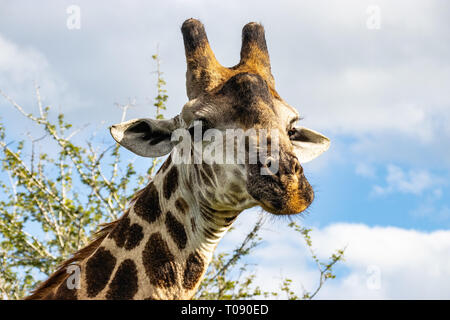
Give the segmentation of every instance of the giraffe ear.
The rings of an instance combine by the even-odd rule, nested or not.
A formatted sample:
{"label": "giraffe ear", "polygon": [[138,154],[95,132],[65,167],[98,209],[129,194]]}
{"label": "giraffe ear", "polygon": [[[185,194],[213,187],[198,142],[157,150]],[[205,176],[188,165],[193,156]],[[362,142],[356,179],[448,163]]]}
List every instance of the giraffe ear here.
{"label": "giraffe ear", "polygon": [[179,127],[179,116],[168,120],[157,120],[144,118],[142,119],[134,119],[114,125],[110,127],[110,132],[115,141],[124,147],[136,154],[145,157],[159,157],[168,154],[173,148],[175,144],[171,140],[171,133]]}
{"label": "giraffe ear", "polygon": [[302,127],[294,127],[294,132],[290,137],[291,142],[294,147],[294,151],[300,163],[305,163],[310,161],[317,157],[324,152],[327,151],[330,145],[330,140],[323,135],[313,130]]}

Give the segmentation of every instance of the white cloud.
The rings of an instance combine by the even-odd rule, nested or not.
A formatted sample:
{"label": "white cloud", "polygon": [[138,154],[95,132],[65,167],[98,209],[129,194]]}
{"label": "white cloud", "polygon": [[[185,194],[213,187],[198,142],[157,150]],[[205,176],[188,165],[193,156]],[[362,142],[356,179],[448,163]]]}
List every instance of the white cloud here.
{"label": "white cloud", "polygon": [[[37,49],[31,46],[26,46],[20,45],[6,38],[0,33],[0,89],[6,94],[15,100],[28,112],[36,112],[36,104],[35,85],[39,86],[42,100],[44,104],[51,104],[53,107],[64,108],[65,111],[82,106],[86,106],[86,102],[81,103],[75,88],[69,88],[67,83],[53,67],[45,55]],[[0,104],[7,103],[1,96]]]}
{"label": "white cloud", "polygon": [[0,48],[3,48],[0,52],[0,69],[4,78],[8,73],[9,75],[8,79],[15,82],[19,82],[30,81],[30,75],[36,75],[36,73],[44,71],[48,67],[48,63],[42,55],[34,49],[30,48],[20,48],[12,42],[0,35]]}
{"label": "white cloud", "polygon": [[[359,224],[334,224],[312,235],[316,245],[321,253],[330,252],[334,246],[348,244],[345,265],[351,273],[331,285],[322,293],[321,297],[350,298],[362,298],[378,296],[380,298],[397,299],[420,298],[449,298],[450,294],[450,239],[450,231],[435,231],[430,233],[391,227],[370,227]],[[372,290],[367,285],[373,275],[368,268],[372,266],[378,268],[380,272],[380,290]]]}
{"label": "white cloud", "polygon": [[410,170],[406,172],[400,167],[391,164],[387,166],[386,186],[375,185],[372,190],[372,194],[377,195],[383,195],[395,192],[418,195],[422,194],[426,190],[443,182],[440,178],[434,176],[425,170]]}
{"label": "white cloud", "polygon": [[421,203],[418,207],[413,209],[409,213],[413,218],[418,219],[425,219],[428,221],[432,221],[441,224],[441,225],[446,224],[450,221],[450,209],[448,205],[439,203],[435,200],[437,200],[436,196],[431,197],[427,197],[424,202]]}
{"label": "white cloud", "polygon": [[[312,234],[313,246],[320,259],[324,260],[337,250],[346,246],[345,261],[339,264],[337,278],[326,283],[317,296],[320,299],[427,299],[449,299],[450,293],[450,231],[424,232],[393,227],[372,227],[362,224],[337,223],[324,228],[314,228]],[[263,290],[278,290],[282,279],[289,278],[293,280],[293,289],[300,296],[302,292],[302,286],[310,291],[316,288],[319,275],[314,265],[300,235],[278,223],[272,224],[267,223],[261,235],[264,240],[264,244],[251,253],[250,261],[256,264],[257,273],[256,282]],[[238,223],[247,227],[255,217],[250,213]]]}
{"label": "white cloud", "polygon": [[57,77],[51,69],[48,61],[42,53],[31,47],[26,47],[20,46],[0,35],[0,88],[11,96],[24,96],[33,94],[28,91],[30,87],[32,88],[34,82],[45,87],[48,93],[52,94],[57,90],[62,89],[65,85],[63,81]]}
{"label": "white cloud", "polygon": [[370,178],[375,178],[376,176],[376,169],[374,166],[367,163],[357,163],[355,169],[355,173],[363,177]]}

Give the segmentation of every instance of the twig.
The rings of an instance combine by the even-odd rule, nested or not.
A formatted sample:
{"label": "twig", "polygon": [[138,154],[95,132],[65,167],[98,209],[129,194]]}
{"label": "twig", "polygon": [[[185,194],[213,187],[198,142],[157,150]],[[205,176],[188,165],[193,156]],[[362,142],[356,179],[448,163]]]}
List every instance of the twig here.
{"label": "twig", "polygon": [[[26,173],[25,177],[29,177],[40,189],[44,191],[58,202],[65,210],[69,215],[73,217],[69,208],[67,208],[60,198],[50,190],[37,179],[35,178],[34,174],[32,175],[30,171],[25,164],[17,154],[13,151],[7,147],[6,148],[4,143],[0,141],[0,146],[1,146],[18,161],[22,168],[25,172]],[[20,175],[22,173],[18,172],[16,172]],[[16,169],[13,170],[17,170],[17,167]]]}
{"label": "twig", "polygon": [[[261,216],[255,224],[251,232],[247,234],[246,238],[243,241],[239,247],[239,248],[235,249],[233,255],[216,274],[215,274],[213,278],[215,278],[222,274],[222,276],[229,267],[237,262],[243,254],[245,250],[244,250],[247,245],[249,241],[253,240],[257,234],[258,230],[261,228],[265,221],[263,220],[263,216]],[[255,246],[256,245],[252,245],[251,248]]]}

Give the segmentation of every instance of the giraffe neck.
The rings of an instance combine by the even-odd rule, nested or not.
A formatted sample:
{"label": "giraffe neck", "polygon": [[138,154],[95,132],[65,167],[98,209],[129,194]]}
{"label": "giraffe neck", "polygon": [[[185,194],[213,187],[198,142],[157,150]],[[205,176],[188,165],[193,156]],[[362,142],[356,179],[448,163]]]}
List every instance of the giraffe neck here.
{"label": "giraffe neck", "polygon": [[241,211],[229,210],[223,206],[214,208],[210,188],[204,188],[203,184],[208,183],[211,188],[219,182],[217,176],[210,171],[211,167],[196,165],[194,169],[184,172],[183,167],[172,165],[169,158],[159,171],[152,182],[136,196],[129,210],[120,220],[91,256],[79,264],[81,268],[81,287],[76,294],[77,299],[188,299],[193,296],[211,260],[215,247]]}
{"label": "giraffe neck", "polygon": [[210,262],[216,246],[241,211],[255,205],[255,200],[251,199],[242,187],[243,167],[221,167],[214,165],[200,164],[189,164],[174,165],[169,157],[148,186],[136,194],[127,212],[117,221],[107,224],[100,232],[96,240],[76,253],[34,291],[27,299],[189,299],[194,295]]}

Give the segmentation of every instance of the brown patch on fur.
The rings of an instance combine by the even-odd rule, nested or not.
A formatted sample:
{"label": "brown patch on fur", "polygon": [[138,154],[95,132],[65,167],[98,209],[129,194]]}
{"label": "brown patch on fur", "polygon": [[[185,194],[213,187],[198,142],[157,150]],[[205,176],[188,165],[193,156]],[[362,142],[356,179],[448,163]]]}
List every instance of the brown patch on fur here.
{"label": "brown patch on fur", "polygon": [[186,266],[184,272],[183,283],[183,287],[189,290],[193,290],[198,283],[204,271],[205,264],[202,258],[199,253],[195,252],[190,254],[186,262]]}
{"label": "brown patch on fur", "polygon": [[58,300],[76,300],[77,298],[77,290],[76,288],[70,289],[68,287],[66,281],[63,281],[59,287],[53,299]]}
{"label": "brown patch on fur", "polygon": [[140,242],[144,237],[143,230],[142,226],[136,223],[130,226],[130,220],[128,217],[124,217],[118,224],[111,233],[109,237],[115,240],[116,245],[120,248],[125,247],[126,250],[130,250],[138,246]]}
{"label": "brown patch on fur", "polygon": [[213,182],[210,177],[208,177],[204,171],[200,171],[201,178],[204,183],[209,186],[213,186]]}
{"label": "brown patch on fur", "polygon": [[138,290],[138,282],[137,271],[135,263],[129,259],[125,259],[121,264],[116,272],[114,277],[109,286],[106,298],[110,300],[127,300],[132,299]]}
{"label": "brown patch on fur", "polygon": [[86,273],[87,293],[88,297],[94,297],[104,289],[108,282],[111,276],[113,270],[116,264],[116,259],[109,251],[102,247],[100,247],[94,254],[92,257],[90,257],[86,264]]}
{"label": "brown patch on fur", "polygon": [[215,176],[211,165],[204,163],[202,166],[203,171],[212,179],[214,179],[214,175]]}
{"label": "brown patch on fur", "polygon": [[241,124],[246,129],[253,128],[255,124],[268,122],[268,115],[271,114],[275,116],[273,109],[273,97],[272,97],[267,83],[262,76],[256,73],[242,72],[235,75],[225,82],[222,87],[218,90],[217,95],[221,96],[229,100],[232,107],[230,111],[230,117],[236,122]]}
{"label": "brown patch on fur", "polygon": [[242,191],[242,189],[238,184],[234,183],[230,183],[230,184],[229,188],[231,192],[236,193],[241,193]]}
{"label": "brown patch on fur", "polygon": [[196,233],[197,230],[196,225],[195,218],[191,218],[191,228],[193,233]]}
{"label": "brown patch on fur", "polygon": [[127,250],[131,250],[138,246],[143,238],[144,236],[143,231],[143,227],[135,223],[136,224],[131,225],[131,226],[128,231],[128,235],[127,240],[125,244],[125,249]]}
{"label": "brown patch on fur", "polygon": [[163,194],[166,199],[170,199],[171,196],[178,186],[178,179],[179,177],[178,170],[174,165],[168,172],[164,178],[163,185]]}
{"label": "brown patch on fur", "polygon": [[184,226],[174,217],[170,211],[166,213],[166,219],[165,221],[166,227],[170,235],[180,250],[184,249],[186,246],[187,241],[187,237]]}
{"label": "brown patch on fur", "polygon": [[183,214],[184,215],[188,212],[189,208],[189,206],[186,201],[182,198],[178,198],[175,202],[175,206],[179,212]]}
{"label": "brown patch on fur", "polygon": [[142,255],[142,261],[151,284],[158,287],[167,288],[171,287],[175,284],[176,278],[176,268],[175,259],[167,244],[163,239],[160,233],[155,233],[150,236]]}
{"label": "brown patch on fur", "polygon": [[155,222],[157,218],[161,215],[161,211],[158,192],[153,182],[151,182],[148,186],[141,191],[136,197],[136,200],[134,204],[133,209],[136,214],[148,222],[151,223]]}
{"label": "brown patch on fur", "polygon": [[221,178],[223,175],[223,171],[219,164],[218,165],[215,161],[212,165],[213,170],[216,177],[217,178]]}
{"label": "brown patch on fur", "polygon": [[157,173],[157,174],[160,173],[164,173],[168,168],[171,164],[172,163],[171,159],[171,155],[170,154],[164,163],[163,163]]}
{"label": "brown patch on fur", "polygon": [[121,248],[122,247],[123,247],[126,241],[127,237],[127,230],[129,229],[130,225],[130,220],[128,216],[128,214],[127,213],[115,227],[109,235],[108,237],[114,240],[117,246]]}
{"label": "brown patch on fur", "polygon": [[83,261],[94,253],[106,237],[115,227],[127,213],[126,213],[118,220],[114,221],[110,223],[103,224],[100,229],[95,235],[93,240],[85,247],[76,252],[72,257],[62,263],[53,274],[50,275],[48,279],[44,281],[27,297],[25,297],[25,300],[34,300],[49,299],[52,292],[65,280],[67,276],[66,269],[68,265]]}
{"label": "brown patch on fur", "polygon": [[236,177],[242,177],[242,174],[240,170],[236,169],[233,170],[233,175]]}

